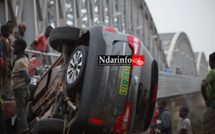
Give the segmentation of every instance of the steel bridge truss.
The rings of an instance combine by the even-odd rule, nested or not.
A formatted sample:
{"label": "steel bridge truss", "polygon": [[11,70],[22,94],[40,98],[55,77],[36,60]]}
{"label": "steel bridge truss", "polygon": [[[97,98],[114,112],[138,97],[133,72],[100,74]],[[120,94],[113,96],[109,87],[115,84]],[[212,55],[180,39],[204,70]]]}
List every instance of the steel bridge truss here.
{"label": "steel bridge truss", "polygon": [[0,12],[2,24],[9,20],[13,20],[16,25],[23,21],[27,23],[27,29],[25,35],[26,40],[28,45],[33,41],[36,35],[40,33],[45,31],[46,26],[51,25],[54,27],[61,26],[65,26],[65,25],[85,28],[94,25],[104,25],[109,27],[114,28],[121,32],[128,34],[132,34],[140,38],[145,46],[158,62],[161,71],[165,67],[166,61],[163,49],[161,45],[161,42],[152,18],[146,4],[145,4],[144,0],[0,0],[1,14]]}

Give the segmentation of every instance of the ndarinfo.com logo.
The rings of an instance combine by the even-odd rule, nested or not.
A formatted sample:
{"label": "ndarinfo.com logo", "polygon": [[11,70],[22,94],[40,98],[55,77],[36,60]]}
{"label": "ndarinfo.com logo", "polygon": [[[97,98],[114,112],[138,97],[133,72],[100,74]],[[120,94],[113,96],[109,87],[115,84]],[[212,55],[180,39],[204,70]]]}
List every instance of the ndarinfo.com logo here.
{"label": "ndarinfo.com logo", "polygon": [[112,55],[99,55],[98,58],[98,65],[101,66],[128,66],[126,65],[130,66],[128,65],[137,66],[144,66],[145,64],[145,62],[144,55],[131,55],[133,56],[127,55],[116,55],[118,56]]}

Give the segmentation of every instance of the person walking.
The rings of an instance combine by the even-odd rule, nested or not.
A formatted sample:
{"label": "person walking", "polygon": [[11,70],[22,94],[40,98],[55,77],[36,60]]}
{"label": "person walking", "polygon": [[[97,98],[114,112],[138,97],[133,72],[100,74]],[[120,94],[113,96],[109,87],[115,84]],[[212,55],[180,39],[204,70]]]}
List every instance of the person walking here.
{"label": "person walking", "polygon": [[28,82],[29,84],[31,80],[31,79],[27,71],[28,69],[28,60],[25,54],[24,55],[24,51],[26,47],[27,46],[25,41],[21,39],[16,39],[18,40],[15,40],[13,45],[14,51],[14,55],[15,53],[16,57],[13,63],[12,74],[12,86],[14,93],[16,103],[17,107],[17,133],[22,134],[26,134],[29,129],[27,119],[26,111],[26,107],[29,96]]}
{"label": "person walking", "polygon": [[23,22],[21,22],[20,24],[19,22],[17,34],[17,39],[23,39],[24,41],[24,34],[26,30],[26,24]]}
{"label": "person walking", "polygon": [[215,120],[215,52],[213,52],[213,53],[209,55],[209,65],[211,69],[206,76],[205,79],[202,80],[201,88],[201,92],[204,99],[205,103],[207,107],[207,109],[204,115],[203,128],[205,134],[215,134],[215,126],[214,128]]}
{"label": "person walking", "polygon": [[179,117],[182,118],[180,125],[180,129],[178,134],[193,134],[192,131],[191,123],[189,117],[188,119],[188,115],[189,111],[187,107],[181,107],[179,110]]}
{"label": "person walking", "polygon": [[151,128],[157,128],[161,131],[157,132],[157,134],[173,134],[172,129],[172,125],[170,116],[168,111],[166,107],[167,103],[165,100],[160,100],[162,101],[158,101],[159,117],[157,121],[157,123],[151,125]]}
{"label": "person walking", "polygon": [[[30,46],[31,48],[32,49],[37,51],[46,52],[47,52],[47,49],[46,49],[48,42],[48,38],[52,29],[54,28],[50,26],[49,25],[46,29],[45,33],[40,34],[36,36],[36,37]],[[32,56],[33,57],[37,57],[37,54],[33,53]],[[43,64],[45,62],[44,60],[44,56],[42,55]]]}

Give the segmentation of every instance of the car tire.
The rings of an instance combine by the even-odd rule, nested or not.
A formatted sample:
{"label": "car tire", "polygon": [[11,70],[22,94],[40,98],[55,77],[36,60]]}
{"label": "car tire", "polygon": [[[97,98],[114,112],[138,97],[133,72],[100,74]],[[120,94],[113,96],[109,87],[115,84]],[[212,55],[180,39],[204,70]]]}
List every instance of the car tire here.
{"label": "car tire", "polygon": [[[60,119],[49,118],[47,119],[42,119],[36,122],[33,129],[33,132],[41,134],[61,134],[63,133],[64,125],[64,120]],[[67,124],[66,123],[66,127],[65,129],[67,128]]]}
{"label": "car tire", "polygon": [[64,44],[64,42],[75,42],[72,44],[87,44],[88,42],[87,35],[84,34],[80,37],[79,37],[81,29],[80,28],[64,26],[62,27],[58,27],[52,30],[49,37],[49,42],[51,47],[56,50],[60,52],[62,52],[62,44]]}
{"label": "car tire", "polygon": [[81,45],[74,50],[70,57],[66,66],[65,79],[66,84],[67,92],[70,93],[70,91],[80,91],[82,87],[84,76],[85,68],[87,60],[88,47]]}

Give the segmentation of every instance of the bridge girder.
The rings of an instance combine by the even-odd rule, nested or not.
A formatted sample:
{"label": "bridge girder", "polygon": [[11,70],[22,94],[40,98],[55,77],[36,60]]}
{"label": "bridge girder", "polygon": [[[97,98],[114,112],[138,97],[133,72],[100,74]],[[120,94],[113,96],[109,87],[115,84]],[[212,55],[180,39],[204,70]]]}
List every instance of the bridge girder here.
{"label": "bridge girder", "polygon": [[205,56],[204,52],[196,52],[195,54],[194,52],[196,59],[196,64],[197,72],[198,76],[202,77],[203,79],[207,73],[209,69],[208,68],[208,63]]}
{"label": "bridge girder", "polygon": [[170,67],[173,71],[173,73],[176,73],[176,68],[180,68],[180,71],[181,69],[183,75],[193,76],[197,76],[198,75],[195,57],[193,50],[188,37],[187,36],[184,32],[176,32],[178,33],[174,33],[160,34],[160,35],[162,42],[162,44],[165,50],[166,55],[166,59],[169,69]]}

